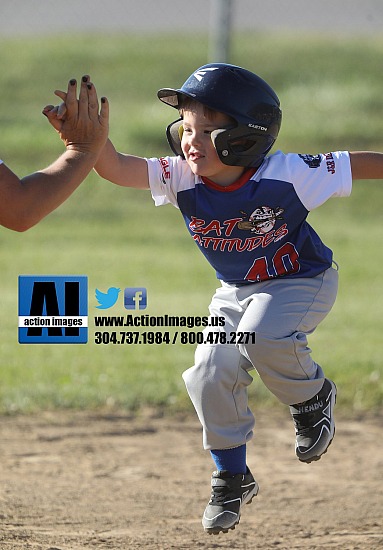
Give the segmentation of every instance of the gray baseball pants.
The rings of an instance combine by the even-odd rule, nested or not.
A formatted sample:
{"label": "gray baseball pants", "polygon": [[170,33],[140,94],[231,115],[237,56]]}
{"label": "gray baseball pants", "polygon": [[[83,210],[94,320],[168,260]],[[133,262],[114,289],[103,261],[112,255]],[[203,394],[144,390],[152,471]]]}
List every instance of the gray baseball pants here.
{"label": "gray baseball pants", "polygon": [[225,317],[225,325],[221,327],[207,327],[203,333],[225,331],[228,335],[233,332],[254,333],[254,342],[250,338],[248,343],[201,344],[197,346],[194,365],[183,373],[184,382],[203,428],[203,445],[205,449],[222,449],[235,447],[244,444],[252,438],[255,419],[248,405],[247,389],[253,379],[249,371],[256,369],[260,377],[269,390],[283,403],[290,405],[309,400],[320,391],[324,380],[324,374],[320,366],[312,360],[307,337],[329,313],[335,301],[338,285],[338,274],[336,269],[330,268],[314,278],[278,279],[242,286],[235,286],[223,282],[213,297],[209,309],[211,317]]}

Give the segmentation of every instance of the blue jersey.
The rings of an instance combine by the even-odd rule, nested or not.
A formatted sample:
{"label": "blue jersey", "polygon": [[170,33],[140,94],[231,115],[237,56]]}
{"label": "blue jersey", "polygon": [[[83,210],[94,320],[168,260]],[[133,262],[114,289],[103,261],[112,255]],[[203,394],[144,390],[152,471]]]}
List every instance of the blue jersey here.
{"label": "blue jersey", "polygon": [[283,154],[279,151],[266,158],[258,170],[248,169],[238,181],[226,187],[219,186],[206,178],[194,175],[185,160],[180,157],[166,157],[159,159],[147,159],[151,192],[156,205],[171,204],[179,208],[192,238],[215,270],[219,279],[232,284],[244,284],[264,281],[278,277],[314,277],[332,265],[332,252],[323,242],[307,221],[308,213],[331,197],[347,196],[351,193],[352,179],[348,152],[337,152],[320,155]]}

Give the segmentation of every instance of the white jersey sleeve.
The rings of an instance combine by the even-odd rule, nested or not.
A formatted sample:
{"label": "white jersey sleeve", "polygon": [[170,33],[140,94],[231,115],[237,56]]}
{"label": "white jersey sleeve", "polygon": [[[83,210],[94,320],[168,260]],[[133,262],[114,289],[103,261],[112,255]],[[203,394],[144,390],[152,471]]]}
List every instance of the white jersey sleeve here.
{"label": "white jersey sleeve", "polygon": [[163,157],[161,158],[152,158],[146,159],[148,166],[149,183],[152,196],[156,206],[171,204],[178,208],[177,194],[181,191],[193,188],[200,179],[192,173],[186,161],[179,157]]}
{"label": "white jersey sleeve", "polygon": [[352,187],[352,178],[349,154],[346,150],[324,154],[312,155],[300,155],[292,153],[286,154],[278,151],[269,158],[261,174],[261,178],[274,179],[282,172],[293,186],[298,197],[306,209],[310,211],[318,207],[333,197],[345,197],[350,195]]}

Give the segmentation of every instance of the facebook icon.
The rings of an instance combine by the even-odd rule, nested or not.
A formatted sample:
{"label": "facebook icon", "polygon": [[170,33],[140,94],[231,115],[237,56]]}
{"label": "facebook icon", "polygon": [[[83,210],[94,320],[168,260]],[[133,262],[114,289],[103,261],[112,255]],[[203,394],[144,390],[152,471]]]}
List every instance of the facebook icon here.
{"label": "facebook icon", "polygon": [[125,288],[124,293],[124,305],[126,309],[141,310],[146,309],[147,305],[147,293],[146,288]]}

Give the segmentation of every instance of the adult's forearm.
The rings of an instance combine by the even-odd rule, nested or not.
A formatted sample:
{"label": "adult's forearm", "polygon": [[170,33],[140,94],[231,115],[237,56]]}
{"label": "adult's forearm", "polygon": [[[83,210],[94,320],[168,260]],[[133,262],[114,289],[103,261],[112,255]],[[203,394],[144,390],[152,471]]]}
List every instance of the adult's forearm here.
{"label": "adult's forearm", "polygon": [[37,223],[48,214],[59,206],[72,194],[91,171],[97,159],[97,154],[88,152],[84,153],[67,149],[59,158],[46,168],[28,175],[20,180],[10,171],[6,172],[1,181],[3,193],[0,218],[1,224],[10,229],[17,231],[25,231]]}

